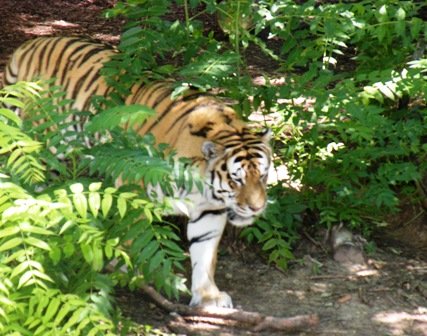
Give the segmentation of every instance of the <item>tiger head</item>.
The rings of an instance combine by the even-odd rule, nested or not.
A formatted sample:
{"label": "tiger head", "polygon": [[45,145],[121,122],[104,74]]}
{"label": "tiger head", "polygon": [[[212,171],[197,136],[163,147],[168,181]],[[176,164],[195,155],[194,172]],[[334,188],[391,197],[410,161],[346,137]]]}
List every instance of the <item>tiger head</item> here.
{"label": "tiger head", "polygon": [[228,221],[232,224],[238,226],[243,226],[252,224],[256,216],[262,213],[265,208],[267,203],[266,186],[269,169],[271,161],[271,150],[268,143],[270,138],[270,130],[259,133],[254,133],[245,127],[241,133],[232,135],[224,141],[204,141],[202,149],[207,165],[206,178],[210,187],[210,191],[212,200],[224,204],[227,209]]}

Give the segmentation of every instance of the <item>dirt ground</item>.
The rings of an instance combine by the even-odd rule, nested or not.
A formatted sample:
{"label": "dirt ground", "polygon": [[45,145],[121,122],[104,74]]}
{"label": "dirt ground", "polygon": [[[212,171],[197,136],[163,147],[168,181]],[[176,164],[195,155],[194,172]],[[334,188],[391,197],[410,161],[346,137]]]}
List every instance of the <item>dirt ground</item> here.
{"label": "dirt ground", "polygon": [[[281,317],[312,313],[319,314],[320,326],[310,331],[302,332],[297,335],[311,335],[332,336],[337,335],[378,336],[427,336],[427,256],[419,250],[403,249],[401,244],[395,244],[378,239],[377,243],[380,247],[371,255],[367,256],[367,265],[362,268],[352,269],[336,262],[316,242],[322,239],[310,238],[302,241],[295,251],[297,259],[285,273],[266,264],[256,251],[226,249],[224,243],[218,264],[217,285],[233,297],[235,305],[245,310]],[[26,40],[39,35],[84,35],[111,43],[118,42],[122,21],[106,21],[101,16],[102,9],[112,7],[117,0],[0,0],[0,72],[13,49]],[[153,325],[163,331],[183,334],[181,330],[169,330],[167,325],[171,317],[155,306],[139,293],[119,290],[117,300],[125,315],[137,323]],[[192,326],[194,335],[251,335],[256,333],[245,330],[232,330],[204,324]],[[270,335],[281,335],[277,332]]]}

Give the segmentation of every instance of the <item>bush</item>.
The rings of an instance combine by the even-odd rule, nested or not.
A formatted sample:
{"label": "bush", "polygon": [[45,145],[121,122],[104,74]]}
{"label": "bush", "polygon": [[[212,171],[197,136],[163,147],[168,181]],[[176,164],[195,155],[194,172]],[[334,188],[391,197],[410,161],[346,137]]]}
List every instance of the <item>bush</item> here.
{"label": "bush", "polygon": [[[185,257],[172,226],[161,226],[161,215],[167,208],[167,204],[158,204],[148,200],[143,191],[137,186],[119,189],[114,187],[112,181],[119,175],[133,181],[142,179],[169,189],[176,171],[180,177],[177,183],[191,183],[180,165],[152,146],[152,139],[139,139],[131,133],[115,137],[114,122],[108,117],[112,111],[108,109],[99,114],[103,120],[95,117],[89,131],[71,135],[69,125],[76,122],[68,118],[70,111],[63,111],[56,102],[58,89],[54,88],[46,94],[39,94],[41,85],[29,83],[19,83],[0,90],[0,103],[25,109],[26,118],[23,123],[8,107],[0,109],[0,168],[0,273],[0,330],[3,335],[54,335],[58,334],[111,335],[121,332],[115,322],[117,315],[111,294],[115,285],[135,287],[142,282],[151,282],[168,294],[177,296],[179,291],[185,291],[184,279],[174,272],[183,268],[181,264]],[[121,119],[130,122],[148,115],[146,109],[131,106],[121,111]],[[100,144],[88,149],[83,139],[94,145],[99,134],[90,133],[99,129],[111,129],[112,140],[107,144]],[[112,153],[132,158],[132,165],[118,167],[104,164],[112,161]],[[98,172],[104,173],[107,178],[101,183]],[[68,132],[60,142],[58,132]],[[103,273],[108,264],[111,269],[111,273]],[[54,145],[56,155],[50,153]],[[122,272],[124,266],[128,271]]]}
{"label": "bush", "polygon": [[[330,226],[342,222],[367,234],[387,220],[387,214],[399,212],[399,199],[403,197],[417,203],[422,196],[421,178],[426,174],[426,164],[425,53],[426,23],[421,16],[426,7],[421,2],[401,1],[326,2],[308,1],[210,1],[148,1],[120,2],[106,15],[124,15],[129,20],[120,44],[122,55],[104,71],[119,82],[118,88],[124,90],[137,78],[177,78],[177,94],[192,85],[202,90],[217,89],[220,93],[235,100],[237,109],[245,119],[252,111],[257,110],[268,120],[271,114],[278,121],[271,125],[274,132],[274,156],[276,163],[287,166],[290,177],[287,185],[300,184],[298,193],[279,185],[269,189],[273,201],[266,214],[255,227],[247,228],[243,235],[263,244],[263,248],[270,252],[270,260],[278,262],[283,266],[292,258],[291,247],[303,218],[311,218],[310,224]],[[294,218],[283,221],[273,213],[291,213]],[[254,72],[262,77],[264,85],[255,85],[252,80]]]}

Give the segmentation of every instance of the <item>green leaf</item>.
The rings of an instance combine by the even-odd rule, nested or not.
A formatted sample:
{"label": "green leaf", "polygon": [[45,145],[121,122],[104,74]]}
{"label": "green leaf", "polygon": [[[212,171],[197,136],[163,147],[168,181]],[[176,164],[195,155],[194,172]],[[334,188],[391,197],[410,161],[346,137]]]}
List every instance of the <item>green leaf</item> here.
{"label": "green leaf", "polygon": [[49,235],[54,235],[54,233],[52,231],[39,227],[31,225],[28,223],[23,223],[19,225],[19,229],[23,232],[34,233],[32,234]]}
{"label": "green leaf", "polygon": [[387,7],[386,5],[382,5],[379,9],[378,13],[380,14],[380,17],[384,18],[381,20],[385,20],[385,17],[387,17]]}
{"label": "green leaf", "polygon": [[90,245],[85,244],[81,244],[81,250],[83,254],[83,256],[87,263],[92,264],[93,258],[93,251]]}
{"label": "green leaf", "polygon": [[397,20],[401,21],[405,20],[406,16],[406,13],[404,9],[403,8],[399,8],[396,12],[395,15],[397,19]]}
{"label": "green leaf", "polygon": [[75,223],[73,221],[69,220],[65,222],[62,226],[59,233],[61,235],[73,226],[74,226]]}
{"label": "green leaf", "polygon": [[32,280],[34,277],[34,271],[32,270],[28,270],[30,271],[27,271],[20,277],[18,285],[18,288],[20,288],[27,285],[31,285],[30,280]]}
{"label": "green leaf", "polygon": [[67,302],[65,302],[61,307],[61,308],[56,316],[54,321],[53,324],[56,327],[60,326],[59,325],[69,313],[73,309],[71,305]]}
{"label": "green leaf", "polygon": [[99,190],[102,186],[102,182],[94,182],[89,185],[89,191],[91,192],[95,192]]}
{"label": "green leaf", "polygon": [[23,243],[23,239],[21,238],[14,238],[9,240],[8,240],[0,245],[0,252],[9,250],[14,248]]}
{"label": "green leaf", "polygon": [[22,263],[15,267],[12,272],[10,276],[11,280],[12,279],[23,272],[29,268],[29,266],[28,262],[22,262]]}
{"label": "green leaf", "polygon": [[70,186],[70,190],[75,194],[79,194],[83,192],[84,190],[84,186],[80,183],[75,183]]}
{"label": "green leaf", "polygon": [[153,220],[153,216],[151,210],[150,211],[149,207],[144,207],[143,211],[145,216],[147,219],[150,224]]}
{"label": "green leaf", "polygon": [[101,206],[101,198],[99,193],[93,191],[89,193],[88,201],[89,205],[89,208],[93,216],[96,218],[98,215],[99,210]]}
{"label": "green leaf", "polygon": [[143,105],[133,104],[131,105],[125,105],[117,106],[107,109],[96,115],[92,119],[86,126],[86,130],[90,132],[97,132],[101,131],[110,130],[114,128],[119,126],[132,127],[136,125],[142,125],[147,119],[155,114],[155,110]]}
{"label": "green leaf", "polygon": [[0,230],[0,238],[3,238],[8,236],[13,235],[19,232],[20,230],[19,226],[11,226],[9,227],[5,228],[7,229]]}
{"label": "green leaf", "polygon": [[84,194],[80,193],[76,193],[72,195],[72,197],[73,203],[78,213],[82,218],[86,218],[87,216],[87,200]]}
{"label": "green leaf", "polygon": [[159,248],[160,247],[158,242],[153,240],[154,241],[150,241],[150,242],[142,251],[141,256],[143,259],[144,260],[150,260],[150,259],[153,255]]}
{"label": "green leaf", "polygon": [[111,194],[107,193],[105,193],[102,200],[101,204],[101,208],[104,219],[105,218],[107,217],[112,205],[113,198]]}
{"label": "green leaf", "polygon": [[109,187],[107,188],[103,191],[107,194],[112,194],[116,192],[117,190],[117,188]]}
{"label": "green leaf", "polygon": [[11,97],[1,97],[1,102],[6,105],[11,105],[19,108],[22,109],[25,107],[25,103],[18,99]]}
{"label": "green leaf", "polygon": [[276,246],[277,244],[277,243],[276,239],[271,239],[269,240],[264,244],[262,248],[264,251],[269,250],[270,250]]}
{"label": "green leaf", "polygon": [[121,197],[121,195],[120,195],[117,201],[117,205],[119,212],[120,217],[123,218],[125,216],[127,208],[127,203],[125,198]]}
{"label": "green leaf", "polygon": [[87,308],[80,308],[75,311],[74,312],[70,318],[65,324],[62,329],[62,333],[66,334],[69,328],[70,328],[79,322],[86,317],[88,312]]}
{"label": "green leaf", "polygon": [[18,127],[21,127],[22,123],[21,119],[12,111],[9,109],[0,108],[0,115],[1,115],[15,123]]}
{"label": "green leaf", "polygon": [[101,246],[94,245],[92,248],[92,252],[93,258],[92,263],[92,267],[94,271],[101,271],[104,265],[103,258],[103,251],[101,247]]}
{"label": "green leaf", "polygon": [[50,302],[45,312],[45,314],[42,319],[45,324],[49,323],[53,317],[55,317],[61,304],[61,302],[59,298],[53,298]]}
{"label": "green leaf", "polygon": [[150,259],[149,264],[149,273],[153,273],[160,265],[164,259],[165,257],[165,253],[161,250],[160,250]]}
{"label": "green leaf", "polygon": [[34,237],[28,237],[24,239],[24,241],[25,243],[39,248],[45,250],[50,251],[50,246],[45,242],[41,240]]}
{"label": "green leaf", "polygon": [[61,249],[57,246],[51,246],[51,251],[49,252],[49,256],[51,259],[54,265],[56,265],[60,262],[62,254]]}

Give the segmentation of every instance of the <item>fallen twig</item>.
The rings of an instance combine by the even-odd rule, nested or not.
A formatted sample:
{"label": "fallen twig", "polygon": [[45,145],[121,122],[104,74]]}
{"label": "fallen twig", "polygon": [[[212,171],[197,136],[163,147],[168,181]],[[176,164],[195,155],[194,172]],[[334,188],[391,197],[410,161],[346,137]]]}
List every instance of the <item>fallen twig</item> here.
{"label": "fallen twig", "polygon": [[182,317],[180,323],[182,323],[182,318],[186,321],[206,323],[218,325],[251,329],[255,331],[270,330],[277,330],[289,332],[299,331],[315,327],[319,322],[318,316],[314,314],[308,315],[300,315],[287,318],[283,318],[263,315],[256,312],[249,312],[236,309],[209,307],[192,307],[185,305],[171,302],[165,298],[153,288],[144,284],[140,289],[147,295],[161,308],[171,313],[175,313]]}

